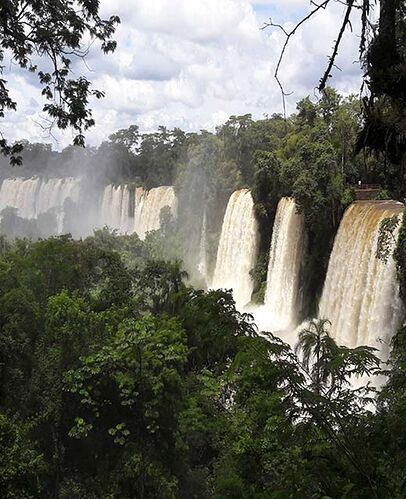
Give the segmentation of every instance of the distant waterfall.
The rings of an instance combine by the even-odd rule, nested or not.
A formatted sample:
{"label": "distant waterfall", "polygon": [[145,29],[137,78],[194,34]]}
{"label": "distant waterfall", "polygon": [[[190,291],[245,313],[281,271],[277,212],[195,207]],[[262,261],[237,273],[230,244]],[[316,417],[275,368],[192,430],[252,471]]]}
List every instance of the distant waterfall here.
{"label": "distant waterfall", "polygon": [[206,281],[207,282],[208,267],[207,262],[207,216],[206,209],[204,209],[203,216],[201,233],[199,247],[199,261],[197,267],[199,272]]}
{"label": "distant waterfall", "polygon": [[334,246],[329,263],[327,275],[319,307],[319,317],[329,319],[332,324],[332,333],[338,343],[352,347],[365,344],[379,348],[378,339],[389,341],[400,325],[404,313],[399,293],[394,260],[392,256],[386,264],[375,257],[380,223],[385,218],[402,212],[405,206],[392,201],[360,201],[353,204],[346,210],[335,239]]}
{"label": "distant waterfall", "polygon": [[[142,240],[148,231],[159,229],[160,225],[160,212],[163,207],[168,206],[175,217],[178,204],[173,186],[166,186],[154,188],[148,191],[141,187],[136,187],[130,184],[111,184],[106,186],[91,207],[95,214],[84,235],[92,232],[93,227],[100,227],[107,226],[121,234],[129,234],[137,232]],[[43,178],[39,177],[25,178],[5,178],[0,185],[0,212],[7,207],[15,208],[19,217],[26,219],[36,219],[40,215],[52,210],[56,216],[57,228],[57,233],[61,234],[70,224],[65,223],[66,208],[64,203],[69,199],[75,204],[79,214],[82,206],[79,196],[81,191],[81,179],[68,177],[64,178]],[[71,213],[70,218],[78,215]]]}
{"label": "distant waterfall", "polygon": [[147,191],[142,187],[138,187],[140,188],[136,188],[134,195],[134,222],[132,227],[131,232],[136,232],[139,236],[139,231],[142,225],[143,206],[147,195]]}
{"label": "distant waterfall", "polygon": [[134,217],[134,213],[131,209],[130,199],[131,195],[131,191],[128,185],[109,185],[105,187],[102,198],[101,209],[101,223],[114,230],[116,230],[121,234],[125,234],[133,231]]}
{"label": "distant waterfall", "polygon": [[0,190],[0,211],[7,207],[16,208],[18,216],[29,219],[36,218],[36,206],[37,194],[41,181],[39,178],[22,179],[23,178],[7,178],[2,182]]}
{"label": "distant waterfall", "polygon": [[53,179],[43,180],[40,185],[39,191],[37,195],[36,208],[36,217],[41,213],[44,213],[54,208],[57,208],[57,229],[59,234],[63,232],[64,216],[64,205],[66,200],[69,199],[75,203],[78,201],[80,190],[80,180],[73,178],[64,178],[60,179]]}
{"label": "distant waterfall", "polygon": [[286,330],[295,326],[297,321],[301,303],[300,290],[300,272],[306,246],[303,215],[297,213],[294,198],[282,198],[278,204],[273,230],[268,269],[265,297],[265,309],[268,316],[270,329]]}
{"label": "distant waterfall", "polygon": [[110,228],[118,231],[119,234],[130,234],[136,232],[141,239],[144,239],[147,232],[160,229],[160,210],[168,205],[173,215],[176,215],[176,195],[172,186],[166,186],[154,188],[148,191],[141,187],[133,188],[126,184],[120,185],[109,185],[105,187],[102,197],[101,203],[99,225],[103,226],[106,225]]}
{"label": "distant waterfall", "polygon": [[255,264],[257,250],[258,228],[254,213],[254,203],[249,190],[239,190],[232,194],[229,201],[223,222],[214,275],[211,288],[232,288],[237,306],[242,307],[250,302],[253,289],[253,282],[249,273]]}
{"label": "distant waterfall", "polygon": [[1,185],[0,192],[0,211],[7,207],[16,208],[18,216],[28,219],[34,219],[39,215],[53,209],[57,211],[58,232],[61,233],[63,229],[63,207],[66,200],[70,199],[75,202],[78,200],[80,184],[78,179],[72,178],[60,178],[42,179],[38,177],[28,179],[20,178],[9,178],[4,180]]}
{"label": "distant waterfall", "polygon": [[141,239],[144,239],[147,232],[159,229],[160,227],[160,217],[161,209],[165,207],[169,207],[173,215],[176,216],[177,202],[175,192],[173,186],[160,186],[162,187],[157,187],[143,193],[139,192],[138,194],[139,198],[136,202],[135,210],[134,227],[135,231]]}

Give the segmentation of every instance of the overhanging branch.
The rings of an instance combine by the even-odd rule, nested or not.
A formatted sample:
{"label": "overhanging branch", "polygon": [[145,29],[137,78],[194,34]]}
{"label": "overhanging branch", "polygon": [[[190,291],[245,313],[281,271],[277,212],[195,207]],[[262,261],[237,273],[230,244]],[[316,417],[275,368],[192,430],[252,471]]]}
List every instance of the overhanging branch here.
{"label": "overhanging branch", "polygon": [[283,59],[285,54],[286,49],[290,40],[296,33],[299,28],[319,11],[322,9],[325,9],[331,0],[324,0],[321,4],[317,4],[313,1],[311,2],[315,7],[308,15],[303,18],[296,24],[292,30],[288,31],[281,25],[273,23],[271,19],[267,24],[266,22],[261,29],[265,29],[269,27],[276,27],[280,29],[284,34],[286,38],[281,51],[280,56],[277,63],[274,75],[282,94],[284,115],[286,120],[286,106],[285,97],[292,94],[286,92],[280,80],[279,75],[279,70]]}
{"label": "overhanging branch", "polygon": [[344,33],[347,25],[350,25],[350,15],[354,4],[354,0],[347,0],[347,7],[343,22],[340,29],[337,39],[335,43],[332,55],[330,56],[329,63],[319,83],[318,90],[321,91],[325,88],[328,78],[331,77],[331,70],[335,64],[335,60],[338,54],[338,50]]}

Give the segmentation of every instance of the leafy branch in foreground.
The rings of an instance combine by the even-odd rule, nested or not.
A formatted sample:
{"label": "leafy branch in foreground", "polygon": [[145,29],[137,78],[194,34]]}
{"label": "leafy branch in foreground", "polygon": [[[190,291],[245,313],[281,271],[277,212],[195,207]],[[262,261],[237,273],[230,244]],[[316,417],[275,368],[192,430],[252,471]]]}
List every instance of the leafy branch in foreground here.
{"label": "leafy branch in foreground", "polygon": [[[4,117],[6,111],[16,110],[18,104],[11,96],[6,80],[2,77],[5,67],[1,64],[7,56],[19,66],[38,76],[42,89],[42,94],[49,102],[44,105],[43,109],[49,116],[48,124],[46,128],[50,131],[54,125],[62,129],[71,127],[75,133],[74,144],[83,146],[85,141],[83,133],[94,124],[89,103],[89,97],[101,98],[104,94],[99,90],[91,88],[91,83],[85,77],[71,78],[73,61],[79,59],[85,59],[92,43],[99,40],[103,53],[113,52],[117,44],[112,38],[120,19],[116,16],[112,16],[108,19],[102,19],[99,15],[99,0],[45,0],[40,2],[32,0],[3,0],[0,10],[0,118]],[[16,155],[21,151],[18,146],[9,146],[3,137],[0,143],[0,151],[6,155],[11,155],[13,164],[21,162],[21,157]]]}

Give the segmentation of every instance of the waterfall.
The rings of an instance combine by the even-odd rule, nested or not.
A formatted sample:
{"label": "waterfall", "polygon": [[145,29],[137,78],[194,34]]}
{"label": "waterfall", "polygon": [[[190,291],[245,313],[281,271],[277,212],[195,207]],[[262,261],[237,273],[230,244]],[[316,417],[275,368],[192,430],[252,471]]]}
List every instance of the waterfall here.
{"label": "waterfall", "polygon": [[212,284],[211,288],[233,288],[233,295],[238,307],[242,307],[249,303],[253,289],[253,283],[249,273],[255,264],[257,250],[258,228],[254,213],[254,204],[250,191],[245,189],[237,191],[232,194],[228,203],[223,223]]}
{"label": "waterfall", "polygon": [[121,234],[132,232],[133,228],[134,213],[131,208],[131,197],[133,193],[128,185],[107,185],[104,190],[102,198],[100,217],[101,217],[100,224],[105,225]]}
{"label": "waterfall", "polygon": [[174,216],[176,213],[176,195],[172,186],[166,186],[154,188],[148,191],[141,187],[133,188],[126,184],[116,185],[110,185],[106,186],[103,192],[101,203],[99,225],[103,226],[106,225],[110,228],[118,231],[119,234],[130,234],[136,232],[141,239],[145,239],[146,233],[160,228],[160,215],[161,209],[168,206]]}
{"label": "waterfall", "polygon": [[36,216],[45,212],[56,208],[57,226],[58,235],[63,232],[64,216],[64,205],[66,200],[70,199],[74,202],[78,201],[80,189],[80,180],[73,178],[62,178],[60,179],[47,179],[41,181],[36,197]]}
{"label": "waterfall", "polygon": [[379,348],[378,340],[382,339],[387,343],[400,325],[403,315],[403,310],[396,274],[395,262],[392,255],[386,264],[375,257],[380,223],[384,218],[401,214],[404,208],[402,204],[391,201],[359,201],[354,203],[346,210],[335,239],[333,250],[330,259],[325,283],[319,307],[319,317],[330,319],[332,333],[338,343],[352,347],[365,344]]}
{"label": "waterfall", "polygon": [[[173,215],[176,215],[177,203],[176,197],[173,187],[169,186],[159,187],[147,191],[140,187],[136,188],[128,184],[114,185],[110,184],[104,188],[98,205],[94,203],[94,208],[98,213],[92,225],[86,229],[90,232],[94,225],[100,227],[107,226],[121,234],[137,232],[143,240],[148,231],[159,229],[160,225],[160,212],[163,207],[168,206],[171,210]],[[57,223],[57,233],[61,234],[64,229],[65,209],[65,202],[69,199],[78,205],[81,184],[81,180],[77,178],[47,178],[34,177],[32,178],[5,178],[1,184],[0,191],[0,212],[7,207],[16,208],[18,216],[27,219],[36,219],[39,215],[51,211],[55,214]]]}
{"label": "waterfall", "polygon": [[58,178],[42,179],[38,177],[28,179],[20,178],[9,178],[4,180],[1,185],[0,192],[0,211],[7,207],[16,208],[18,216],[28,219],[33,219],[50,210],[56,210],[58,229],[58,233],[61,233],[63,229],[63,211],[64,203],[68,198],[75,202],[78,200],[80,183],[79,179],[71,178]]}
{"label": "waterfall", "polygon": [[197,266],[199,272],[206,281],[207,284],[207,274],[208,270],[207,259],[207,218],[206,209],[205,207],[203,214],[202,226],[199,247],[199,262]]}
{"label": "waterfall", "polygon": [[138,187],[135,191],[134,198],[134,223],[132,229],[132,231],[137,233],[139,236],[139,229],[141,228],[142,224],[143,207],[147,193],[142,187]]}
{"label": "waterfall", "polygon": [[169,207],[173,215],[176,216],[177,202],[175,192],[173,186],[161,186],[142,193],[141,191],[135,193],[138,198],[138,202],[136,201],[134,223],[134,229],[140,238],[140,239],[144,239],[147,232],[160,229],[160,217],[161,209],[165,207]]}
{"label": "waterfall", "polygon": [[18,216],[29,219],[36,218],[36,205],[37,193],[41,180],[38,178],[31,178],[27,179],[19,178],[7,178],[2,183],[0,190],[0,211],[7,207],[16,208]]}
{"label": "waterfall", "polygon": [[270,330],[287,330],[296,327],[301,304],[300,289],[300,272],[306,247],[303,216],[297,213],[294,198],[283,198],[279,201],[273,229],[267,277],[267,282],[265,294],[265,310],[268,317]]}

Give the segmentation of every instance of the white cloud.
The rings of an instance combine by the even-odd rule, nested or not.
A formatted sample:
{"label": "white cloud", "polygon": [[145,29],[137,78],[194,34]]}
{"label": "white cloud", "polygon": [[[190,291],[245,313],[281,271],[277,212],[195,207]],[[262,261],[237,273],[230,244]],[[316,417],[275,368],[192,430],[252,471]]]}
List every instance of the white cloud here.
{"label": "white cloud", "polygon": [[[117,32],[118,48],[114,54],[105,56],[94,48],[89,56],[87,66],[80,62],[75,65],[75,74],[85,73],[95,86],[106,91],[106,98],[92,103],[97,125],[86,134],[89,144],[98,144],[115,130],[136,123],[145,131],[154,130],[160,123],[169,127],[178,126],[189,131],[215,127],[232,114],[252,113],[256,117],[282,111],[280,92],[272,74],[284,40],[282,32],[276,29],[259,30],[270,13],[277,13],[277,21],[291,23],[298,20],[310,7],[307,0],[101,0],[102,15],[118,14],[122,20]],[[297,100],[308,94],[312,95],[326,64],[342,14],[342,6],[334,4],[332,8],[319,14],[293,37],[286,52],[280,75],[286,89],[295,93],[288,99],[288,110],[293,111]],[[20,106],[17,113],[8,113],[1,127],[10,139],[26,137],[33,141],[48,140],[37,124],[42,101],[35,78],[12,66],[7,77]],[[357,37],[348,33],[336,64],[342,67],[342,72],[335,71],[333,83],[344,92],[358,91],[360,85],[359,68],[351,63],[357,58]],[[59,147],[66,145],[72,138],[71,133],[55,132],[60,141]]]}

